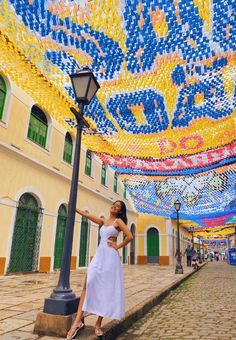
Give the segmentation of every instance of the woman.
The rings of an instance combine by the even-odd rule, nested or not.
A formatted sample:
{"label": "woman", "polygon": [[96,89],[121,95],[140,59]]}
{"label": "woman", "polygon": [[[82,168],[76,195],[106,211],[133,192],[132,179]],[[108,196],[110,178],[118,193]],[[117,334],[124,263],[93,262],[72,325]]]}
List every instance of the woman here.
{"label": "woman", "polygon": [[[76,209],[76,212],[97,224],[102,226],[100,229],[100,243],[96,253],[88,268],[83,289],[81,294],[80,301],[78,308],[77,315],[67,335],[67,339],[73,339],[77,334],[85,325],[84,323],[83,312],[89,312],[98,316],[95,326],[95,334],[98,338],[103,335],[101,325],[103,317],[106,317],[120,320],[124,315],[124,291],[122,267],[118,250],[128,244],[133,238],[132,234],[127,227],[126,204],[122,201],[115,201],[110,208],[110,215],[107,219],[94,216],[79,209]],[[119,244],[116,243],[117,237],[120,231],[124,233],[126,237],[124,241]]]}

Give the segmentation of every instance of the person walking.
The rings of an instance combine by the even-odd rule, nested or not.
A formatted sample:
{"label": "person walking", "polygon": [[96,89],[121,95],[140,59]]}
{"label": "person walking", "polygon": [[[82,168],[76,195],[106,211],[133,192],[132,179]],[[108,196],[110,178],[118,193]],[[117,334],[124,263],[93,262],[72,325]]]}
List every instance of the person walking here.
{"label": "person walking", "polygon": [[187,266],[191,267],[192,254],[192,250],[190,246],[189,244],[185,251],[186,256],[187,260]]}
{"label": "person walking", "polygon": [[199,268],[198,261],[198,256],[197,252],[194,248],[193,246],[192,249],[192,254],[191,252],[192,260],[192,265],[194,269],[198,269]]}
{"label": "person walking", "polygon": [[[109,218],[102,218],[94,216],[79,209],[76,209],[76,212],[97,224],[102,226],[100,229],[100,243],[97,249],[96,253],[88,267],[84,285],[81,295],[76,317],[67,335],[68,340],[74,339],[78,332],[85,327],[84,318],[84,313],[91,313],[98,316],[95,326],[95,335],[102,338],[103,334],[101,327],[103,317],[106,317],[119,320],[123,317],[125,312],[124,297],[124,288],[122,267],[118,250],[128,244],[133,238],[132,234],[127,226],[126,206],[124,202],[118,200],[111,205]],[[126,237],[124,241],[117,245],[117,235],[122,231]]]}

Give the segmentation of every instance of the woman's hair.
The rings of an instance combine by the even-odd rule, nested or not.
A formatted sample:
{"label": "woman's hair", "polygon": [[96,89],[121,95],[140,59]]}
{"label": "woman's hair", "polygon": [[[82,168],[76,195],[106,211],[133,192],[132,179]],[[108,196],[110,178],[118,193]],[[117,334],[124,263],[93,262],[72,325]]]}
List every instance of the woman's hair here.
{"label": "woman's hair", "polygon": [[116,201],[112,204],[116,204],[114,203],[119,202],[121,205],[121,210],[117,217],[121,219],[126,225],[128,221],[126,213],[126,206],[124,202],[119,200]]}

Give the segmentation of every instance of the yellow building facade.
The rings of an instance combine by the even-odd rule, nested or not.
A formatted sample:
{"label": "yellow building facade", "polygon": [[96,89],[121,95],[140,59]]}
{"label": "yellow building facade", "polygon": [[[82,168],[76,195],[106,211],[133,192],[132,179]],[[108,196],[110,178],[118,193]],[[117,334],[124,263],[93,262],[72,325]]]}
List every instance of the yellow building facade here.
{"label": "yellow building facade", "polygon": [[[49,272],[60,268],[66,222],[73,163],[74,137],[63,127],[51,117],[50,112],[43,112],[38,106],[23,90],[19,88],[2,73],[0,73],[0,199],[0,274],[6,274],[16,272]],[[123,200],[127,207],[128,225],[134,236],[133,241],[125,248],[120,251],[123,264],[132,264],[157,263],[165,265],[173,264],[176,241],[176,227],[172,221],[163,217],[137,213],[125,187],[111,168],[102,163],[98,157],[82,146],[81,153],[80,169],[77,206],[95,215],[107,217],[112,203],[117,200]],[[76,214],[71,264],[71,268],[75,269],[86,266],[94,255],[99,242],[99,227]],[[181,240],[183,250],[188,242],[186,232],[181,229]]]}

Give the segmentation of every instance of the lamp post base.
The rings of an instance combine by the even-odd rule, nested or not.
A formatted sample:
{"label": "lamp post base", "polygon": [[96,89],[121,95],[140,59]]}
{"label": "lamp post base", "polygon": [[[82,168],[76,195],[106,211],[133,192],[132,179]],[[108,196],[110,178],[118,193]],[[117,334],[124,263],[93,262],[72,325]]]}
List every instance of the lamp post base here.
{"label": "lamp post base", "polygon": [[178,264],[176,265],[175,274],[183,274],[184,272],[183,273],[183,268],[181,264]]}
{"label": "lamp post base", "polygon": [[55,337],[66,338],[68,332],[71,326],[73,319],[74,315],[56,315],[48,314],[43,312],[39,312],[37,315],[36,319],[33,333],[42,336],[48,336]]}
{"label": "lamp post base", "polygon": [[77,297],[70,299],[61,299],[55,300],[57,299],[49,298],[45,299],[44,308],[44,313],[52,314],[57,315],[70,315],[77,312],[79,302],[79,298],[75,298]]}

